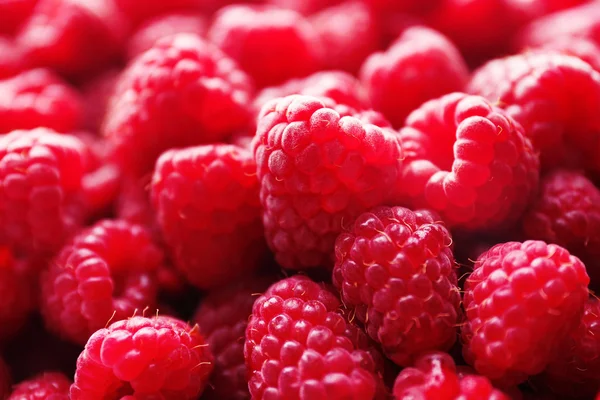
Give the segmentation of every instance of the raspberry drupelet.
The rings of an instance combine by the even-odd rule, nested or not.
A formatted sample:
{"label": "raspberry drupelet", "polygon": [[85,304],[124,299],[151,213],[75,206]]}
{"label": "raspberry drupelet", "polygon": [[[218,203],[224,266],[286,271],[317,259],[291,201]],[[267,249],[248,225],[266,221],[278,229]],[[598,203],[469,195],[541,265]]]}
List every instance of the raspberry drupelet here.
{"label": "raspberry drupelet", "polygon": [[400,191],[401,204],[408,204],[414,208],[428,208],[438,212],[449,227],[469,231],[495,230],[507,227],[517,221],[534,195],[537,188],[539,177],[539,160],[521,126],[503,111],[481,97],[457,93],[453,93],[425,103],[407,118],[406,125],[399,134],[405,154],[403,175],[400,181]]}
{"label": "raspberry drupelet", "polygon": [[176,266],[195,286],[206,289],[227,283],[241,275],[257,269],[267,252],[261,216],[258,181],[256,177],[256,166],[251,151],[233,145],[217,144],[166,151],[157,162],[151,185],[151,196],[157,215],[157,220]]}
{"label": "raspberry drupelet", "polygon": [[213,368],[213,358],[206,342],[196,325],[192,327],[182,321],[170,317],[160,316],[148,318],[138,316],[113,323],[107,328],[96,331],[90,338],[78,359],[74,382],[70,390],[70,400],[134,399],[193,400],[198,399],[205,387]]}
{"label": "raspberry drupelet", "polygon": [[555,40],[529,50],[529,51],[550,52],[557,52],[572,56],[579,58],[587,63],[597,71],[600,71],[600,43],[597,43],[589,39],[581,37],[567,37],[560,37]]}
{"label": "raspberry drupelet", "polygon": [[266,238],[279,264],[285,268],[300,269],[323,266],[332,267],[335,240],[344,224],[348,224],[364,211],[388,201],[400,173],[401,161],[401,150],[396,133],[388,128],[381,128],[350,116],[343,116],[317,98],[306,96],[290,96],[268,102],[262,109],[258,119],[258,130],[253,142],[253,148],[256,161]]}
{"label": "raspberry drupelet", "polygon": [[82,231],[65,246],[41,277],[41,310],[48,329],[63,338],[76,343],[84,344],[93,332],[105,326],[110,321],[121,320],[132,316],[137,312],[155,312],[157,289],[157,272],[163,260],[163,253],[152,241],[147,231],[140,226],[117,220],[101,220],[91,227]]}
{"label": "raspberry drupelet", "polygon": [[355,309],[356,317],[365,325],[367,333],[376,341],[380,343],[386,355],[397,364],[407,366],[411,364],[414,357],[427,350],[448,350],[456,340],[460,300],[460,294],[457,284],[456,267],[451,248],[453,239],[437,215],[425,210],[413,211],[400,207],[379,207],[363,214],[343,233],[338,237],[335,248],[336,262],[333,274],[333,282],[341,292],[342,300],[347,307]]}
{"label": "raspberry drupelet", "polygon": [[113,98],[109,105],[104,123],[103,133],[114,148],[115,157],[125,172],[139,176],[151,172],[157,157],[166,149],[220,141],[237,130],[242,129],[250,122],[250,107],[252,84],[248,76],[240,70],[235,62],[224,55],[221,51],[195,35],[183,33],[161,39],[150,49],[131,62],[118,81]]}
{"label": "raspberry drupelet", "polygon": [[481,374],[505,384],[523,383],[530,375],[541,373],[555,355],[557,347],[576,329],[583,312],[588,293],[587,287],[589,280],[582,262],[562,247],[540,241],[509,242],[496,245],[478,258],[474,271],[466,281],[463,303],[467,319],[466,323],[462,326],[463,356]]}
{"label": "raspberry drupelet", "polygon": [[244,352],[249,374],[248,386],[253,399],[289,398],[302,400],[325,399],[350,399],[355,400],[374,399],[380,380],[375,361],[365,349],[359,348],[348,331],[348,322],[339,312],[341,305],[339,299],[325,287],[304,276],[298,275],[275,283],[255,302],[246,332],[246,339]]}
{"label": "raspberry drupelet", "polygon": [[21,382],[14,386],[13,390],[8,400],[69,400],[69,393],[71,382],[62,372],[45,372],[34,377]]}

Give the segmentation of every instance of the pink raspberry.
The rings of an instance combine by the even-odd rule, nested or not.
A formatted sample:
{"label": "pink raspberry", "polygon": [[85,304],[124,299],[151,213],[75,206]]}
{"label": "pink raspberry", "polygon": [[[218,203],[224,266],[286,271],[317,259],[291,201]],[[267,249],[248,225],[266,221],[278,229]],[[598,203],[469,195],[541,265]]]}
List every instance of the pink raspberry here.
{"label": "pink raspberry", "polygon": [[103,220],[76,235],[71,242],[65,246],[41,277],[42,294],[41,309],[48,329],[68,340],[82,344],[97,330],[105,326],[110,321],[122,320],[147,310],[152,314],[155,310],[157,291],[156,273],[163,260],[162,252],[152,241],[148,233],[140,226],[117,220]]}
{"label": "pink raspberry", "polygon": [[483,96],[496,103],[523,126],[527,135],[540,155],[543,169],[558,166],[581,166],[600,171],[599,152],[597,143],[600,139],[600,114],[596,112],[600,105],[600,73],[594,70],[586,63],[575,57],[557,53],[540,53],[532,52],[490,61],[475,72],[468,86],[468,92]]}
{"label": "pink raspberry", "polygon": [[373,107],[381,112],[397,127],[402,126],[408,114],[426,101],[451,92],[462,90],[468,79],[468,70],[460,54],[453,44],[442,35],[433,30],[423,27],[413,27],[404,31],[386,52],[373,53],[363,64],[360,75]]}
{"label": "pink raspberry", "polygon": [[380,379],[375,362],[367,351],[358,347],[347,332],[348,323],[338,311],[341,306],[339,299],[329,290],[306,277],[299,275],[276,282],[255,302],[246,332],[244,354],[249,372],[248,386],[253,399],[292,398],[301,400],[318,399],[374,399]]}
{"label": "pink raspberry", "polygon": [[258,278],[242,279],[234,282],[223,288],[213,290],[202,300],[193,318],[194,322],[198,323],[201,331],[205,336],[215,360],[215,367],[205,397],[215,399],[245,400],[249,398],[246,368],[244,357],[244,342],[239,339],[244,337],[249,317],[252,313],[253,304],[260,294],[268,288],[271,279],[262,277]]}
{"label": "pink raspberry", "polygon": [[89,339],[77,362],[75,381],[70,390],[71,400],[113,399],[142,399],[187,400],[198,399],[203,390],[213,369],[213,358],[197,326],[191,327],[182,321],[169,317],[160,316],[148,318],[138,316],[113,323],[109,327],[96,331]]}
{"label": "pink raspberry", "polygon": [[118,79],[121,71],[117,69],[109,69],[83,84],[81,90],[84,104],[83,107],[83,122],[85,129],[95,133],[99,132],[111,97],[115,88]]}
{"label": "pink raspberry", "polygon": [[29,18],[39,0],[11,0],[9,1],[4,1],[0,2],[0,34],[13,35],[25,21]]}
{"label": "pink raspberry", "polygon": [[69,390],[72,382],[62,373],[58,372],[45,372],[32,378],[21,382],[15,386],[8,400],[69,400]]}
{"label": "pink raspberry", "polygon": [[344,224],[348,224],[363,212],[389,200],[393,187],[399,177],[402,157],[397,135],[390,128],[381,128],[350,116],[342,116],[316,98],[307,96],[289,96],[268,102],[262,109],[258,119],[258,129],[252,146],[256,160],[264,223],[267,240],[279,264],[285,268],[299,269],[332,265],[334,243]]}
{"label": "pink raspberry", "polygon": [[161,40],[131,63],[120,78],[107,111],[103,132],[115,149],[115,157],[126,172],[140,176],[151,171],[157,158],[164,150],[222,140],[235,131],[246,126],[250,117],[249,107],[252,88],[250,80],[237,66],[235,62],[224,56],[222,52],[205,42],[199,36],[188,34],[179,34]]}
{"label": "pink raspberry", "polygon": [[261,87],[279,84],[291,78],[305,76],[317,70],[319,66],[318,60],[319,52],[316,32],[309,22],[296,12],[269,6],[233,5],[222,8],[216,15],[214,21],[208,33],[208,38],[225,52],[239,63],[243,70],[253,77],[257,85]]}
{"label": "pink raspberry", "polygon": [[363,214],[338,237],[335,248],[336,262],[333,274],[333,282],[341,292],[343,304],[355,310],[357,319],[365,324],[367,333],[381,345],[387,356],[398,365],[409,366],[413,358],[422,352],[435,349],[448,350],[456,340],[460,300],[460,294],[457,285],[456,267],[451,248],[452,237],[437,216],[427,211],[413,211],[400,207],[379,207]]}
{"label": "pink raspberry", "polygon": [[148,20],[138,28],[128,40],[127,49],[127,58],[131,60],[153,47],[156,42],[162,38],[180,33],[189,33],[204,36],[207,30],[207,23],[206,18],[203,14],[192,12],[177,12],[168,14],[162,14],[154,18]]}
{"label": "pink raspberry", "polygon": [[47,69],[33,69],[21,73],[11,78],[0,81],[0,133],[6,133],[18,129],[31,129],[39,127],[46,127],[61,132],[69,132],[81,127],[83,114],[83,102],[79,94],[71,87]]}
{"label": "pink raspberry", "polygon": [[0,54],[2,54],[2,58],[0,60],[0,79],[5,79],[15,75],[23,71],[27,68],[27,61],[21,48],[14,43],[13,39],[9,37],[0,35]]}
{"label": "pink raspberry", "polygon": [[493,230],[508,226],[518,219],[535,193],[539,177],[539,161],[523,131],[522,127],[502,110],[497,108],[482,97],[453,93],[425,103],[408,117],[404,128],[400,130],[400,136],[405,152],[405,167],[399,189],[405,202],[413,207],[429,208],[439,212],[448,226],[470,231]]}
{"label": "pink raspberry", "polygon": [[566,36],[544,44],[537,48],[531,50],[535,51],[546,52],[557,52],[576,57],[584,61],[597,71],[600,71],[600,43],[596,43],[589,39],[581,37],[572,37]]}
{"label": "pink raspberry", "polygon": [[8,397],[10,393],[11,389],[11,376],[10,371],[8,367],[5,363],[1,357],[0,360],[0,399],[4,399]]}
{"label": "pink raspberry", "polygon": [[157,213],[157,219],[176,265],[194,286],[206,289],[227,283],[244,273],[257,269],[266,252],[261,214],[258,181],[255,174],[256,166],[251,151],[230,145],[216,144],[166,151],[158,160],[152,181],[151,198]]}
{"label": "pink raspberry", "polygon": [[462,326],[463,352],[464,357],[480,373],[494,380],[502,381],[508,384],[523,382],[528,376],[541,373],[554,356],[558,345],[576,328],[583,311],[588,292],[587,287],[589,280],[582,262],[562,247],[540,241],[500,243],[480,256],[476,263],[474,271],[466,281],[463,303],[468,321]]}
{"label": "pink raspberry", "polygon": [[81,190],[84,171],[84,144],[72,136],[59,134],[44,128],[38,128],[30,131],[15,131],[0,137],[0,238],[16,250],[45,254],[52,253],[60,249],[66,239],[80,227],[85,214]]}
{"label": "pink raspberry", "polygon": [[398,376],[394,384],[394,398],[398,400],[413,399],[460,400],[509,400],[508,396],[493,387],[489,380],[482,376],[467,374],[462,374],[458,371],[454,361],[449,354],[437,352],[430,352],[422,355],[415,361],[414,366],[404,369]]}

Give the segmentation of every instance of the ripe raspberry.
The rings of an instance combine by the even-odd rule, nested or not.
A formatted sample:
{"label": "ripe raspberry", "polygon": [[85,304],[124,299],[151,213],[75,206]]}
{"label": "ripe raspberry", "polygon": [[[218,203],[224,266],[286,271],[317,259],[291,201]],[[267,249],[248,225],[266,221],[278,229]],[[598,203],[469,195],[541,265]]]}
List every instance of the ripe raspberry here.
{"label": "ripe raspberry", "polygon": [[247,327],[244,354],[249,371],[248,386],[253,399],[290,398],[303,400],[314,399],[374,399],[380,378],[377,374],[375,362],[369,353],[359,347],[346,332],[349,324],[338,312],[341,305],[337,297],[326,288],[300,275],[276,282],[254,303],[252,315]]}
{"label": "ripe raspberry", "polygon": [[183,147],[202,143],[219,141],[248,123],[250,115],[249,105],[252,87],[250,80],[237,66],[220,51],[197,36],[189,34],[179,34],[161,40],[152,48],[133,61],[121,76],[106,115],[103,132],[115,149],[115,156],[126,172],[142,175],[151,171],[158,156],[165,150],[176,147]]}
{"label": "ripe raspberry", "polygon": [[116,212],[118,218],[132,223],[141,225],[154,234],[159,232],[159,228],[157,224],[156,217],[150,199],[150,177],[140,179],[129,176],[124,176],[121,182],[120,192],[117,198],[115,206]]}
{"label": "ripe raspberry", "polygon": [[343,2],[343,0],[264,0],[265,3],[277,6],[283,8],[296,11],[304,15],[309,16],[318,12],[327,7],[334,6]]}
{"label": "ripe raspberry", "polygon": [[133,35],[129,38],[127,46],[127,58],[131,60],[153,47],[156,42],[162,38],[180,33],[186,33],[195,34],[199,36],[204,36],[207,30],[207,22],[203,14],[190,12],[175,12],[177,13],[163,14],[158,16],[147,21],[139,27]]}
{"label": "ripe raspberry", "polygon": [[260,266],[260,261],[266,252],[258,191],[259,187],[255,172],[256,165],[250,151],[230,145],[216,144],[166,151],[158,160],[152,181],[151,194],[152,202],[157,212],[157,219],[176,265],[192,284],[205,289],[224,284],[246,272],[250,272]]}
{"label": "ripe raspberry", "polygon": [[3,36],[0,36],[0,54],[2,54],[2,58],[0,60],[0,79],[5,79],[15,75],[25,70],[27,66],[27,62],[22,49],[17,46],[11,38]]}
{"label": "ripe raspberry", "polygon": [[154,17],[156,17],[170,13],[191,10],[196,10],[209,0],[172,0],[168,1],[162,0],[148,0],[141,2],[138,0],[114,0],[115,3],[120,10],[126,15],[128,20],[134,25],[138,25]]}
{"label": "ripe raspberry", "polygon": [[290,96],[267,103],[258,117],[258,129],[252,145],[257,163],[257,175],[261,186],[260,195],[263,208],[263,219],[267,240],[279,264],[285,268],[299,269],[322,266],[331,266],[335,240],[344,223],[348,224],[363,212],[388,200],[400,173],[401,161],[401,149],[396,135],[390,128],[380,128],[350,116],[342,116],[316,98],[307,96]]}
{"label": "ripe raspberry", "polygon": [[522,127],[503,111],[493,106],[482,97],[453,93],[425,103],[407,118],[406,127],[399,132],[405,152],[405,168],[400,190],[405,202],[415,208],[429,208],[439,212],[446,223],[450,226],[470,231],[491,230],[509,225],[518,219],[534,194],[538,184],[539,161],[523,131]]}
{"label": "ripe raspberry", "polygon": [[199,398],[213,368],[213,359],[204,339],[196,326],[192,327],[181,321],[170,317],[159,316],[154,318],[135,317],[113,323],[107,328],[99,330],[92,335],[78,360],[74,383],[70,391],[71,400],[106,399],[139,399],[190,400]]}
{"label": "ripe raspberry", "polygon": [[447,229],[437,221],[438,217],[427,211],[413,211],[400,207],[379,207],[360,216],[353,225],[338,237],[335,248],[336,262],[333,274],[333,282],[341,292],[343,303],[355,310],[357,319],[365,324],[367,333],[381,345],[387,356],[397,364],[406,366],[411,364],[413,357],[424,351],[436,349],[448,350],[456,340],[460,298],[454,260],[451,249],[452,239]]}
{"label": "ripe raspberry", "polygon": [[41,374],[15,385],[12,393],[8,400],[69,400],[69,390],[72,382],[62,373],[58,372],[45,372]]}
{"label": "ripe raspberry", "polygon": [[596,112],[600,107],[600,74],[584,62],[574,57],[556,53],[526,53],[490,61],[474,73],[468,86],[468,91],[485,97],[495,102],[524,127],[526,135],[531,139],[536,150],[540,152],[542,167],[547,168],[555,166],[584,166],[591,169],[600,170],[599,154],[597,143],[600,139],[600,114]]}
{"label": "ripe raspberry", "polygon": [[125,319],[141,311],[155,306],[157,291],[156,272],[163,259],[160,249],[153,244],[149,235],[142,227],[123,221],[103,220],[78,234],[60,253],[41,278],[42,293],[41,308],[48,329],[66,339],[81,344],[85,343],[92,333],[105,326],[109,320],[114,321]]}
{"label": "ripe raspberry", "polygon": [[542,372],[556,352],[557,346],[575,329],[582,314],[588,291],[587,287],[589,280],[582,262],[562,247],[540,241],[500,243],[480,256],[476,263],[474,271],[466,281],[463,304],[466,311],[467,321],[462,327],[463,351],[466,360],[473,365],[478,372],[494,380],[500,380],[506,383],[518,383],[526,380],[528,376]]}
{"label": "ripe raspberry", "polygon": [[83,110],[84,115],[83,122],[85,129],[95,133],[99,133],[108,105],[109,101],[115,88],[116,83],[120,74],[120,70],[116,69],[110,69],[88,81],[81,87],[82,95],[84,103]]}
{"label": "ripe raspberry", "polygon": [[463,400],[478,400],[482,399],[493,400],[509,400],[508,396],[493,387],[489,380],[482,376],[462,374],[458,371],[453,360],[449,354],[437,352],[430,352],[422,355],[416,360],[414,366],[403,370],[398,376],[394,384],[394,398],[398,400],[411,399]]}
{"label": "ripe raspberry", "polygon": [[431,99],[450,92],[462,90],[468,79],[468,70],[460,54],[453,44],[440,34],[428,28],[422,27],[413,27],[406,30],[391,46],[386,52],[373,53],[364,63],[360,75],[373,107],[381,112],[397,127],[402,126],[408,114],[424,102]]}
{"label": "ripe raspberry", "polygon": [[305,76],[317,70],[319,53],[316,32],[306,19],[296,12],[268,6],[233,5],[222,8],[216,15],[214,21],[208,33],[208,38],[230,56],[238,61],[243,70],[253,77],[257,85],[261,87],[279,84],[291,78]]}
{"label": "ripe raspberry", "polygon": [[581,37],[563,37],[547,43],[532,51],[551,52],[557,52],[577,57],[591,65],[596,71],[600,71],[600,44],[597,44],[591,40]]}
{"label": "ripe raspberry", "polygon": [[38,0],[11,0],[9,1],[4,1],[0,2],[0,34],[13,35],[18,29],[29,17],[32,13]]}
{"label": "ripe raspberry", "polygon": [[32,129],[38,127],[46,127],[61,132],[67,132],[75,130],[81,125],[83,109],[82,100],[76,91],[50,71],[45,69],[33,69],[21,73],[9,79],[0,80],[0,133],[6,133],[18,129]]}
{"label": "ripe raspberry", "polygon": [[114,60],[118,55],[127,30],[127,26],[121,15],[115,7],[112,1],[100,0],[39,0],[37,5],[31,17],[22,28],[16,38],[18,44],[25,50],[27,57],[32,65],[51,68],[63,74],[79,77],[100,70]]}
{"label": "ripe raspberry", "polygon": [[359,1],[350,1],[331,7],[311,16],[310,21],[317,33],[322,44],[321,66],[328,69],[338,69],[354,73],[358,72],[361,65],[368,56],[380,48],[382,40],[380,30],[377,19],[368,7]]}
{"label": "ripe raspberry", "polygon": [[15,250],[47,254],[58,250],[69,236],[81,225],[84,215],[84,209],[81,197],[82,180],[84,172],[84,146],[78,139],[69,135],[60,135],[43,127],[28,131],[15,131],[0,137],[0,233],[3,243],[9,243]]}
{"label": "ripe raspberry", "polygon": [[7,398],[11,390],[11,379],[10,372],[8,367],[5,363],[1,357],[0,359],[0,399],[3,399]]}
{"label": "ripe raspberry", "polygon": [[198,323],[201,331],[205,336],[215,360],[215,367],[205,397],[215,399],[221,399],[240,400],[249,398],[246,368],[243,351],[244,343],[239,339],[244,337],[249,317],[252,313],[252,307],[259,294],[268,288],[271,279],[263,278],[254,278],[247,280],[238,280],[227,286],[210,292],[201,302],[199,307],[194,316],[193,321]]}

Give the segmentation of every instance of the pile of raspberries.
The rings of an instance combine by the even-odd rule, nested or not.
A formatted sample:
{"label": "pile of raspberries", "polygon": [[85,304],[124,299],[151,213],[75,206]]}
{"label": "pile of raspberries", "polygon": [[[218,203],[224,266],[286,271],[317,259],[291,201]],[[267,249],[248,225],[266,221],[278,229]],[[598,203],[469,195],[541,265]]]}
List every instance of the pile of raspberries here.
{"label": "pile of raspberries", "polygon": [[0,0],[0,400],[600,400],[600,258],[600,0],[67,0]]}

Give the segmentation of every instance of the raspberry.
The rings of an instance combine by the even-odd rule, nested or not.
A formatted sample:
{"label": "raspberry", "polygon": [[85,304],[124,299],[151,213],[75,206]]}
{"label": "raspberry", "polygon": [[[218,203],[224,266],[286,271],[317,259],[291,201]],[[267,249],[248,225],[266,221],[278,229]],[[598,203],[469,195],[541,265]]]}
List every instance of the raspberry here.
{"label": "raspberry", "polygon": [[46,127],[61,132],[68,132],[76,129],[81,125],[83,109],[82,100],[77,92],[50,71],[45,69],[33,69],[21,73],[9,79],[0,80],[0,133],[7,133],[16,129],[32,129],[38,127]]}
{"label": "raspberry", "polygon": [[355,73],[359,70],[362,63],[370,54],[379,49],[382,40],[377,19],[367,6],[358,1],[350,1],[323,10],[317,14],[311,16],[310,20],[316,31],[322,44],[321,66],[328,69],[339,69]]}
{"label": "raspberry", "polygon": [[127,17],[129,21],[136,25],[155,17],[173,12],[175,12],[198,9],[203,3],[209,0],[172,0],[168,1],[162,0],[148,0],[141,2],[138,0],[113,0],[117,6]]}
{"label": "raspberry", "polygon": [[74,137],[67,135],[60,135],[43,127],[28,131],[14,131],[9,134],[0,136],[0,238],[16,250],[47,254],[59,250],[65,241],[83,223],[84,211],[81,196],[81,189],[84,170],[84,145]]}
{"label": "raspberry", "polygon": [[10,372],[8,367],[5,363],[1,357],[0,359],[0,399],[3,399],[7,398],[11,390],[11,379]]}
{"label": "raspberry", "polygon": [[16,38],[17,42],[25,51],[28,59],[33,65],[51,68],[63,74],[79,77],[100,70],[116,58],[126,34],[127,27],[125,22],[115,8],[112,1],[100,0],[39,0],[37,5],[31,17],[22,28]]}
{"label": "raspberry", "polygon": [[11,38],[3,36],[0,36],[0,54],[2,54],[2,58],[0,60],[0,79],[8,78],[17,74],[25,70],[28,65],[22,50],[17,46]]}
{"label": "raspberry", "polygon": [[401,162],[401,149],[396,134],[390,128],[380,128],[350,116],[342,116],[316,98],[307,96],[290,96],[264,104],[258,119],[258,128],[253,144],[258,176],[266,237],[278,263],[285,268],[298,269],[332,265],[334,242],[344,223],[348,224],[363,212],[389,200],[393,186],[399,177]]}
{"label": "raspberry", "polygon": [[526,380],[528,376],[541,373],[555,354],[557,347],[577,325],[577,321],[581,318],[588,291],[587,286],[589,280],[582,262],[562,247],[540,241],[500,243],[480,256],[476,263],[474,271],[466,281],[463,303],[468,320],[462,328],[463,354],[466,360],[473,365],[478,372],[494,380],[500,380],[506,383],[518,383]]}
{"label": "raspberry", "polygon": [[239,62],[240,66],[253,77],[257,85],[261,87],[278,84],[292,78],[305,76],[318,70],[318,53],[316,32],[309,22],[296,12],[268,6],[233,5],[222,8],[216,15],[214,21],[208,33],[208,38],[230,56]]}
{"label": "raspberry", "polygon": [[69,400],[69,391],[71,383],[69,379],[63,374],[59,372],[45,372],[41,374],[15,385],[14,389],[8,400]]}
{"label": "raspberry", "polygon": [[237,281],[223,288],[212,291],[203,299],[193,319],[199,326],[206,339],[215,358],[215,366],[210,383],[212,390],[208,388],[205,397],[216,399],[242,400],[249,397],[243,349],[245,344],[239,339],[244,337],[249,316],[252,312],[252,307],[259,294],[268,288],[270,280],[265,278],[251,278]]}
{"label": "raspberry", "polygon": [[400,207],[380,207],[359,216],[354,224],[338,237],[335,248],[336,262],[333,274],[333,282],[341,292],[343,304],[355,309],[357,319],[365,324],[367,333],[375,340],[381,344],[386,355],[397,364],[406,366],[411,364],[413,357],[424,351],[436,349],[448,350],[456,340],[456,327],[458,320],[460,297],[451,246],[452,239],[447,229],[438,220],[437,216],[427,211],[413,211]]}
{"label": "raspberry", "polygon": [[117,81],[121,71],[114,69],[109,69],[92,79],[86,82],[81,88],[84,103],[83,110],[84,116],[83,120],[85,129],[95,133],[100,131],[102,122],[105,116],[108,104],[115,87]]}
{"label": "raspberry", "polygon": [[38,0],[12,0],[0,2],[0,34],[13,35],[18,29],[29,17],[32,13]]}
{"label": "raspberry", "polygon": [[483,98],[459,93],[453,93],[425,103],[407,118],[406,125],[399,133],[405,152],[405,166],[400,191],[406,202],[414,207],[430,208],[438,212],[449,226],[469,231],[493,230],[510,225],[518,219],[535,193],[539,177],[539,161],[523,131],[522,127],[503,111],[493,106]]}
{"label": "raspberry", "polygon": [[370,354],[359,347],[346,332],[349,325],[341,314],[337,312],[341,305],[336,296],[326,288],[303,276],[296,276],[276,282],[254,303],[252,315],[247,327],[244,353],[249,372],[248,386],[253,399],[292,398],[303,400],[314,399],[374,399],[379,379],[376,372],[376,365]]}
{"label": "raspberry", "polygon": [[153,318],[135,317],[113,323],[107,328],[96,331],[87,343],[77,362],[75,381],[70,390],[71,400],[104,399],[129,399],[152,398],[168,400],[190,400],[199,398],[213,368],[213,359],[204,339],[196,326],[192,327],[181,321],[170,317],[158,316]]}
{"label": "raspberry", "polygon": [[481,399],[496,400],[509,400],[508,396],[493,387],[487,378],[481,376],[459,373],[451,356],[445,353],[435,352],[430,352],[422,355],[416,360],[414,366],[404,369],[396,379],[393,390],[395,399],[427,399],[450,400],[477,400]]}
{"label": "raspberry", "polygon": [[105,326],[109,320],[116,321],[130,317],[137,312],[153,307],[156,303],[157,288],[156,273],[162,261],[162,253],[152,242],[148,233],[140,226],[123,221],[101,220],[91,227],[81,232],[61,251],[41,277],[42,293],[41,308],[48,329],[68,340],[81,344],[85,343],[92,333]]}
{"label": "raspberry", "polygon": [[391,46],[386,52],[373,53],[364,63],[360,75],[373,107],[381,112],[397,127],[402,126],[408,114],[426,101],[450,92],[462,90],[468,79],[468,70],[457,49],[442,35],[428,28],[420,27],[413,27],[406,30]]}
{"label": "raspberry", "polygon": [[547,43],[533,50],[535,51],[558,52],[568,55],[577,57],[586,62],[597,71],[600,71],[600,45],[588,39],[580,37],[563,37]]}
{"label": "raspberry", "polygon": [[166,151],[158,160],[152,181],[151,198],[157,213],[157,219],[176,265],[193,284],[201,288],[209,288],[224,284],[239,276],[260,266],[260,260],[266,253],[258,192],[259,187],[255,172],[256,166],[251,152],[231,145],[216,144]]}
{"label": "raspberry", "polygon": [[[21,330],[31,312],[34,308],[36,300],[36,295],[33,291],[33,286],[30,281],[30,267],[26,261],[20,260],[16,260],[10,250],[6,247],[0,247],[0,293],[2,293],[2,301],[0,304],[0,343],[12,337]],[[0,395],[0,399],[4,398]]]}
{"label": "raspberry", "polygon": [[320,11],[325,8],[337,5],[338,4],[343,3],[343,0],[265,0],[265,3],[277,6],[283,8],[293,10],[307,16],[311,15]]}
{"label": "raspberry", "polygon": [[583,166],[599,171],[597,143],[600,139],[600,115],[596,112],[600,105],[600,74],[584,62],[574,57],[556,53],[526,53],[490,61],[474,73],[468,86],[468,91],[485,97],[506,109],[507,113],[521,124],[534,146],[541,154],[542,167],[547,169],[556,166]]}
{"label": "raspberry", "polygon": [[150,199],[150,177],[141,179],[137,179],[130,176],[124,176],[121,183],[120,193],[117,198],[115,206],[117,217],[135,224],[142,225],[152,232],[158,231],[156,216],[152,207]]}
{"label": "raspberry", "polygon": [[202,14],[189,12],[188,13],[180,12],[168,14],[160,15],[147,21],[137,29],[137,30],[129,39],[127,46],[127,57],[131,60],[151,48],[161,38],[180,33],[188,33],[203,36],[207,30],[207,22]]}
{"label": "raspberry", "polygon": [[222,52],[205,42],[197,36],[189,34],[178,34],[161,40],[152,48],[134,60],[121,76],[106,115],[103,132],[115,149],[115,156],[125,171],[139,176],[151,171],[158,156],[165,150],[175,147],[183,147],[202,143],[219,141],[235,131],[242,128],[249,122],[250,110],[251,82],[233,61],[224,56]]}

